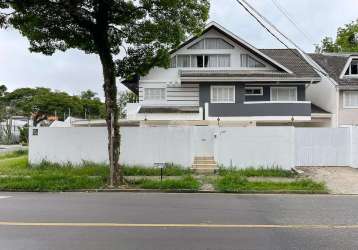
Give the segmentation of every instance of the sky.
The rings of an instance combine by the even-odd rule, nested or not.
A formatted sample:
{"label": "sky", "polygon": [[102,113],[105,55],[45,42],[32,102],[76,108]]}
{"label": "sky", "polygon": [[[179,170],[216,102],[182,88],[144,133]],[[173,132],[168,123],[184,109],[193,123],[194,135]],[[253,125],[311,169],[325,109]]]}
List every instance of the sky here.
{"label": "sky", "polygon": [[[46,56],[28,51],[28,40],[16,31],[11,29],[0,30],[0,84],[4,84],[11,90],[22,87],[46,87],[67,92],[74,95],[79,94],[84,90],[90,89],[98,93],[99,97],[103,98],[101,66],[97,55],[89,55],[77,50],[69,50],[65,52],[57,52],[52,56]],[[324,36],[336,37],[337,28],[358,19],[357,0],[246,0],[285,34],[307,52],[314,52],[314,44],[318,44]],[[253,45],[258,48],[279,48],[283,46],[273,38],[234,0],[211,0],[210,21],[215,21]],[[278,2],[306,35],[302,34],[276,7],[273,2]],[[124,86],[119,83],[119,90],[125,90]]]}

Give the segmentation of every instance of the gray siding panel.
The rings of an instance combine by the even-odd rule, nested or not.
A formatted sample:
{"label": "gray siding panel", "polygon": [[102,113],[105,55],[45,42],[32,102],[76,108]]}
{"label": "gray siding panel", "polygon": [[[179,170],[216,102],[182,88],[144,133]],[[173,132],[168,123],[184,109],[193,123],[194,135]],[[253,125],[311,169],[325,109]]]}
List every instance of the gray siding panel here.
{"label": "gray siding panel", "polygon": [[246,116],[311,116],[311,103],[265,103],[263,104],[209,104],[209,117],[223,117]]}
{"label": "gray siding panel", "polygon": [[[209,116],[215,117],[222,116],[220,117],[249,116],[311,116],[311,105],[308,103],[274,103],[244,104],[245,101],[270,101],[270,90],[271,86],[267,85],[251,84],[246,86],[263,87],[263,96],[245,96],[245,83],[202,83],[200,85],[199,98],[200,106],[204,107],[205,103],[209,103]],[[235,104],[214,104],[210,103],[210,85],[235,85]],[[305,101],[305,85],[296,85],[297,89],[297,97],[298,101]],[[274,86],[285,86],[283,85],[271,85]],[[294,84],[289,86],[295,86]]]}

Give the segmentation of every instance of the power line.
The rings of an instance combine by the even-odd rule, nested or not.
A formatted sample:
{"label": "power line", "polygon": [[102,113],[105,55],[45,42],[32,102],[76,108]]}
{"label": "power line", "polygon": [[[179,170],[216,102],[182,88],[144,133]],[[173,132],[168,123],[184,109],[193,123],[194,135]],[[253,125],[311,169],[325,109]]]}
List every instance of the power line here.
{"label": "power line", "polygon": [[279,3],[277,0],[271,0],[272,2],[279,11],[295,26],[298,31],[302,33],[305,38],[314,46],[315,46],[315,44],[314,39],[297,24],[290,16],[290,15],[286,9],[281,5]]}
{"label": "power line", "polygon": [[[261,26],[267,31],[277,40],[282,44],[297,57],[304,62],[307,63],[307,60],[304,60],[301,55],[305,55],[306,54],[303,49],[302,49],[294,42],[284,34],[274,25],[245,0],[236,0],[236,2],[240,4]],[[300,53],[300,54],[296,53],[296,51],[291,48],[266,26],[257,16],[258,16],[268,24],[279,34],[296,47]],[[316,65],[312,65],[312,61],[311,63],[309,63],[313,68],[322,74],[329,77],[330,78],[328,74],[315,66]],[[306,56],[307,59],[312,60],[312,59]]]}

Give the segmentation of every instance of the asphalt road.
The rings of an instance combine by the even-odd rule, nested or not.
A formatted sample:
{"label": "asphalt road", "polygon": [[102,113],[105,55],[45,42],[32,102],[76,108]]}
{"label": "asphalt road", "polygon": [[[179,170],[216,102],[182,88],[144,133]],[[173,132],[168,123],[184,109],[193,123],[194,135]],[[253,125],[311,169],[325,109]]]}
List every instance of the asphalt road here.
{"label": "asphalt road", "polygon": [[237,195],[215,194],[165,194],[143,193],[0,193],[0,249],[13,250],[24,249],[45,250],[81,249],[86,250],[99,249],[103,250],[120,249],[150,249],[154,250],[187,249],[327,249],[358,249],[358,196],[302,195]]}

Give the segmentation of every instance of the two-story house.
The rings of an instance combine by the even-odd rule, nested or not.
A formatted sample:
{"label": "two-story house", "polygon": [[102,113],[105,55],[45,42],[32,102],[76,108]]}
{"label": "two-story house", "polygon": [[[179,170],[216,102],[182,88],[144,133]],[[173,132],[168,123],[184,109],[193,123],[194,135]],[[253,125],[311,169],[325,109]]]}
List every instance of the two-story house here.
{"label": "two-story house", "polygon": [[212,21],[200,35],[190,38],[171,53],[171,63],[170,68],[154,68],[145,76],[139,78],[134,82],[124,81],[125,85],[139,94],[139,103],[127,104],[127,119],[132,120],[159,122],[163,124],[175,121],[190,121],[190,124],[199,124],[203,125],[216,124],[218,120],[223,123],[237,124],[248,123],[254,125],[286,125],[293,124],[308,126],[320,123],[322,119],[330,120],[331,114],[316,106],[306,99],[306,90],[309,85],[313,85],[321,81],[321,77],[304,57],[295,49],[258,49],[216,23]]}
{"label": "two-story house", "polygon": [[322,81],[319,83],[307,89],[307,96],[310,100],[331,113],[332,113],[331,127],[358,126],[358,53],[353,54],[347,53],[335,53],[333,54],[310,54],[310,56],[326,74],[322,74]]}

